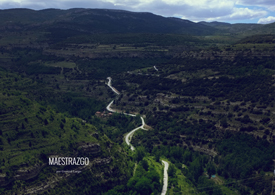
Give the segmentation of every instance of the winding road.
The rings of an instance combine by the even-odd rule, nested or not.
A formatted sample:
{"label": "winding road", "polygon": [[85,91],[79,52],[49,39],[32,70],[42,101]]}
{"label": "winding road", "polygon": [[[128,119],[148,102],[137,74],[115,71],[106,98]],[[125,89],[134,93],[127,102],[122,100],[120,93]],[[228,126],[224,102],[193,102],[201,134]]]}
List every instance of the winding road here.
{"label": "winding road", "polygon": [[[144,118],[142,117],[140,117],[142,122],[142,125],[141,126],[136,128],[130,132],[125,136],[125,140],[126,144],[130,146],[132,151],[135,149],[130,143],[132,137],[135,132],[136,131],[140,129],[146,130],[144,126],[145,126]],[[106,108],[108,111],[116,113],[121,113],[123,112],[117,112],[117,111],[112,109],[111,106],[113,104],[114,100],[112,100],[108,105]],[[120,94],[115,88],[111,86],[111,77],[107,77],[108,81],[109,80],[107,84],[113,91],[114,92],[118,95]],[[137,115],[127,113],[122,113],[125,114],[126,115],[135,117]]]}
{"label": "winding road", "polygon": [[114,92],[118,95],[120,94],[115,88],[111,86],[111,77],[107,77],[108,81],[109,80],[107,84],[112,90]]}
{"label": "winding road", "polygon": [[145,123],[143,117],[141,117],[142,123],[143,124],[139,127],[138,127],[127,134],[125,138],[125,142],[128,143],[126,144],[130,146],[132,151],[135,149],[130,143],[132,137],[135,132],[136,131],[140,129],[146,130],[144,127]]}
{"label": "winding road", "polygon": [[[106,108],[109,112],[117,113],[121,113],[123,112],[119,112],[117,111],[112,109],[111,106],[113,104],[114,100],[113,101],[112,100]],[[137,115],[126,113],[122,113],[126,115],[135,117]],[[141,117],[143,121],[144,122],[143,118]]]}
{"label": "winding road", "polygon": [[[133,151],[136,149],[130,143],[132,137],[135,132],[136,131],[140,129],[147,130],[144,126],[145,126],[144,118],[142,117],[140,117],[142,122],[142,125],[139,127],[138,127],[131,131],[125,136],[125,140],[126,144],[130,146],[131,150]],[[162,190],[161,195],[166,195],[168,183],[168,173],[167,173],[169,165],[167,161],[162,160],[162,162],[164,165],[164,173],[163,182],[163,186]],[[120,113],[122,113],[123,112],[117,112],[117,111],[112,109],[111,106],[113,104],[114,100],[112,100],[108,105],[106,108],[109,112]],[[106,78],[109,80],[107,84],[112,90],[114,92],[118,95],[120,94],[115,88],[111,86],[111,77]],[[135,117],[136,115],[133,114],[123,113],[124,114],[126,115]],[[154,68],[156,69],[155,65]]]}
{"label": "winding road", "polygon": [[[135,132],[136,131],[140,129],[147,130],[144,128],[145,124],[143,117],[140,117],[142,122],[142,125],[141,126],[136,128],[128,133],[125,137],[125,140],[126,144],[130,146],[132,151],[135,149],[130,143],[132,137]],[[109,105],[105,108],[110,112],[119,113],[121,112],[116,112],[118,111],[112,109],[111,106],[113,104],[114,100],[109,103]],[[135,117],[137,115],[132,114],[124,113],[122,113],[126,115]]]}
{"label": "winding road", "polygon": [[113,104],[114,100],[110,102],[109,105],[105,108],[110,112],[117,112],[109,107]]}
{"label": "winding road", "polygon": [[163,160],[162,159],[162,163],[164,164],[164,173],[163,182],[163,186],[162,190],[161,195],[165,195],[167,191],[168,183],[168,175],[167,170],[168,172],[169,163]]}

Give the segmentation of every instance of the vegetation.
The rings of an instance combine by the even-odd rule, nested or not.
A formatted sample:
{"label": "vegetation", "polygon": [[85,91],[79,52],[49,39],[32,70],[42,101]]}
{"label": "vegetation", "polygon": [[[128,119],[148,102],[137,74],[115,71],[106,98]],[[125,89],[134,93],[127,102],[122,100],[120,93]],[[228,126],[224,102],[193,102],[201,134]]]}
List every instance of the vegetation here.
{"label": "vegetation", "polygon": [[[56,10],[52,9],[37,11],[21,9],[19,10],[1,10],[0,55],[0,194],[7,194],[122,194],[160,194],[163,184],[163,169],[162,160],[169,162],[168,176],[169,174],[168,194],[199,194],[203,195],[240,194],[270,194],[272,186],[275,135],[274,94],[275,89],[274,42],[274,25],[211,23],[204,22],[198,23],[171,18],[166,18],[148,13],[139,13],[110,10],[90,10],[84,9]],[[52,156],[88,156],[90,161],[89,166],[48,166],[48,158]],[[131,141],[136,149],[133,153],[124,142],[124,135],[141,125],[140,115],[145,119],[147,131],[136,131]],[[114,99],[113,109],[129,113],[137,113],[136,117],[115,113],[110,113],[104,108]],[[107,85],[107,77],[112,77],[112,85],[121,93],[117,96]],[[64,171],[75,171],[73,174]]]}
{"label": "vegetation", "polygon": [[[135,167],[135,171],[133,176],[127,183],[127,185],[122,186],[124,185],[117,186],[113,189],[108,191],[105,195],[122,194],[120,195],[127,194],[145,194],[143,195],[152,194],[158,194],[160,193],[162,188],[161,184],[162,179],[161,179],[163,174],[162,171],[161,164],[156,162],[152,157],[147,156],[147,157],[144,156],[140,158],[142,159],[137,159],[137,163]],[[141,153],[139,152],[143,149],[141,148],[137,148],[137,152],[135,153]]]}
{"label": "vegetation", "polygon": [[[99,103],[85,100],[81,101],[74,100],[73,96],[71,97],[72,103],[70,108],[62,110],[65,106],[60,102],[57,108],[60,111],[70,111],[70,118],[65,114],[56,112],[50,105],[44,106],[26,96],[31,96],[29,91],[39,87],[39,84],[28,78],[2,70],[0,71],[1,105],[1,154],[0,164],[1,170],[1,175],[8,185],[1,188],[1,193],[12,191],[16,192],[25,191],[26,185],[36,193],[37,185],[45,186],[51,179],[57,171],[66,170],[72,170],[77,167],[71,166],[48,166],[50,156],[54,155],[61,156],[84,156],[88,157],[91,163],[98,158],[106,158],[111,160],[108,164],[108,169],[115,171],[109,176],[114,180],[107,185],[110,189],[113,185],[113,181],[121,182],[125,182],[130,175],[127,157],[121,152],[122,148],[116,144],[112,147],[111,141],[105,135],[93,136],[97,134],[97,128],[84,120],[72,116],[83,116],[89,118],[85,113],[85,108],[82,104],[91,105],[93,115],[95,107]],[[104,163],[102,168],[88,167],[82,172],[80,172],[78,179],[68,178],[70,185],[68,186],[68,181],[60,182],[65,178],[58,176],[53,186],[61,186],[54,189],[50,189],[49,193],[55,194],[64,193],[64,189],[86,193],[92,192],[100,186],[102,181],[85,184],[85,188],[80,187],[80,183],[89,178],[90,181],[98,180],[92,173],[96,173],[101,170],[104,170]],[[100,144],[100,150],[96,156],[92,153],[86,152],[81,149],[83,144]],[[14,180],[15,176],[24,170],[28,171],[29,175],[24,176],[27,181],[19,181],[20,185],[17,184],[19,180]],[[121,162],[114,161],[113,158],[120,159]],[[38,179],[32,180],[33,177]]]}

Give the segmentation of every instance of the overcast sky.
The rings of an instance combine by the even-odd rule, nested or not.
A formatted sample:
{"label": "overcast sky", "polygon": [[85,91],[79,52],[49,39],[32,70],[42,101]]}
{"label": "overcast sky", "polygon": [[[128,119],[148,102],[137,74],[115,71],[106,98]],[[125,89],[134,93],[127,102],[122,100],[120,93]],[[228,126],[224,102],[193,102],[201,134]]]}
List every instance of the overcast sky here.
{"label": "overcast sky", "polygon": [[275,0],[0,0],[0,9],[19,8],[29,8],[39,10],[49,8],[69,9],[70,8],[96,8],[119,9],[140,12],[150,12],[167,17],[176,17],[190,20],[195,22],[202,21],[216,21],[234,23],[260,23],[264,24],[268,23],[275,22]]}

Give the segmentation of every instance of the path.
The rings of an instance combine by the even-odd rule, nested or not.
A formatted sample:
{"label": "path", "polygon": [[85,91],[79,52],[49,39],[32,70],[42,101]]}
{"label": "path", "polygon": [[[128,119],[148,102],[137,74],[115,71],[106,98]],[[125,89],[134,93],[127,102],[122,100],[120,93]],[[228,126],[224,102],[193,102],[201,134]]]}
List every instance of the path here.
{"label": "path", "polygon": [[131,150],[133,151],[135,149],[130,143],[132,137],[135,132],[136,131],[140,129],[146,130],[144,127],[145,123],[143,117],[141,117],[142,123],[143,124],[139,127],[138,127],[127,134],[125,138],[125,141],[127,145],[131,146]]}
{"label": "path", "polygon": [[[136,128],[128,133],[125,137],[125,140],[126,144],[130,146],[132,151],[136,150],[135,149],[130,143],[132,137],[135,132],[136,131],[140,129],[146,130],[144,126],[145,126],[145,123],[143,117],[140,117],[142,122],[142,124],[141,126]],[[167,173],[169,165],[167,161],[162,160],[162,162],[164,165],[164,173],[163,182],[163,186],[162,190],[161,195],[166,195],[168,184],[168,173]],[[114,100],[110,102],[106,108],[107,110],[111,112],[115,112],[120,113],[115,110],[112,109],[111,106],[113,104]],[[107,84],[115,93],[119,95],[119,93],[116,89],[111,86],[111,79],[110,77],[106,78],[109,80],[108,84]],[[124,113],[123,114],[135,117],[137,115],[132,114]]]}
{"label": "path", "polygon": [[120,94],[115,88],[111,86],[111,77],[107,77],[108,81],[109,80],[107,84],[112,90],[114,92],[118,95]]}
{"label": "path", "polygon": [[[142,122],[142,125],[141,126],[136,128],[128,133],[125,137],[125,140],[126,144],[130,146],[132,151],[135,149],[130,143],[132,137],[136,130],[137,131],[139,129],[147,130],[144,128],[145,124],[143,117],[140,117]],[[114,99],[113,102],[112,100],[106,108],[107,110],[111,112],[115,112],[120,113],[116,111],[111,108],[112,103],[113,105]],[[135,117],[137,115],[132,114],[124,113],[122,113],[126,115]]]}
{"label": "path", "polygon": [[[126,144],[130,146],[132,151],[135,149],[130,143],[132,137],[135,132],[136,131],[140,129],[146,130],[144,126],[145,126],[144,118],[142,117],[140,117],[142,122],[142,125],[141,126],[136,128],[128,133],[125,137],[125,140]],[[119,112],[117,111],[112,109],[111,106],[113,104],[114,100],[110,102],[106,108],[108,111],[116,113],[121,113],[123,112]],[[108,84],[107,84],[115,93],[119,95],[120,94],[116,89],[111,86],[111,77],[106,78],[109,80]],[[124,114],[126,115],[135,117],[137,115],[127,113],[122,113]]]}
{"label": "path", "polygon": [[113,104],[114,100],[110,102],[109,105],[105,108],[110,112],[117,112],[109,107]]}
{"label": "path", "polygon": [[168,184],[168,173],[167,173],[169,165],[168,162],[167,162],[163,160],[162,159],[162,163],[163,163],[165,167],[164,168],[164,175],[163,182],[163,186],[162,190],[161,195],[166,195]]}
{"label": "path", "polygon": [[131,114],[120,112],[117,111],[112,109],[111,106],[113,104],[114,100],[113,101],[112,100],[106,108],[109,112],[120,113],[122,113],[126,115],[135,117],[137,115]]}

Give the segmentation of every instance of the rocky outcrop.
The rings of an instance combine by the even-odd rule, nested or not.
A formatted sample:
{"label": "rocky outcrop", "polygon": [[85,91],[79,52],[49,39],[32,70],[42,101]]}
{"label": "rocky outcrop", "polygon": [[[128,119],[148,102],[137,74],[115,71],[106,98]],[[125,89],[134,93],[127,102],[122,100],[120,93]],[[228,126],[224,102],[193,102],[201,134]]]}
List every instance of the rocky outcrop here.
{"label": "rocky outcrop", "polygon": [[44,165],[37,165],[30,167],[25,168],[17,170],[16,172],[16,176],[15,174],[14,179],[19,180],[26,180],[36,177],[39,173],[46,165],[47,164],[42,164]]}
{"label": "rocky outcrop", "polygon": [[202,147],[196,146],[194,146],[192,147],[194,151],[197,151],[208,155],[214,157],[217,155],[217,154],[218,153],[213,150],[207,149]]}
{"label": "rocky outcrop", "polygon": [[0,186],[5,186],[12,182],[12,181],[17,180],[28,180],[33,178],[37,176],[40,172],[46,165],[47,164],[42,164],[44,165],[34,165],[36,166],[22,168],[16,171],[15,176],[9,178],[4,174],[0,175]]}
{"label": "rocky outcrop", "polygon": [[96,159],[93,161],[94,165],[98,166],[108,164],[112,161],[112,158],[110,157],[106,158],[104,158],[100,159],[102,158]]}
{"label": "rocky outcrop", "polygon": [[84,144],[80,146],[79,147],[80,150],[85,153],[88,154],[96,155],[101,152],[100,145],[101,144],[95,143],[88,143]]}
{"label": "rocky outcrop", "polygon": [[14,178],[10,178],[10,179],[5,175],[7,174],[1,174],[0,177],[0,187],[8,185],[8,184],[14,180]]}
{"label": "rocky outcrop", "polygon": [[96,132],[91,135],[97,139],[99,139],[99,134]]}
{"label": "rocky outcrop", "polygon": [[247,50],[237,51],[215,51],[211,51],[207,50],[205,51],[203,50],[199,52],[191,51],[185,51],[177,57],[181,58],[184,57],[190,57],[198,59],[208,59],[212,60],[218,58],[226,59],[229,60],[233,60],[237,57],[240,56],[253,59],[254,57],[258,57],[258,58],[275,56],[275,55],[273,51],[265,51],[265,52],[249,49],[245,49]]}

